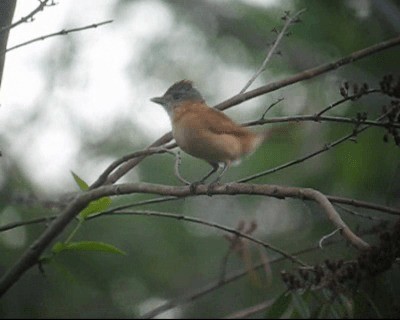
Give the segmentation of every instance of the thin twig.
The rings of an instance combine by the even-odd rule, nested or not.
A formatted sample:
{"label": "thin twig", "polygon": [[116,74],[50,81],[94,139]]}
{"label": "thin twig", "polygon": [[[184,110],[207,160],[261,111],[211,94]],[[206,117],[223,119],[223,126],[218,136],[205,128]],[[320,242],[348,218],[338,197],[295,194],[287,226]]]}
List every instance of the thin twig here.
{"label": "thin twig", "polygon": [[328,234],[323,236],[320,240],[319,242],[319,246],[322,250],[323,249],[323,245],[322,245],[324,241],[328,239],[334,235],[338,232],[342,231],[342,229],[340,228],[335,229],[333,232],[332,232]]}
{"label": "thin twig", "polygon": [[246,233],[242,232],[237,229],[228,227],[220,224],[197,218],[176,214],[164,212],[153,211],[147,210],[141,211],[114,211],[113,215],[119,214],[126,215],[139,215],[148,216],[177,219],[177,220],[199,224],[207,226],[224,231],[230,233],[234,235],[238,238],[244,238],[252,242],[262,246],[267,249],[271,250],[285,257],[291,261],[302,266],[308,267],[308,265],[297,258],[287,253],[282,250],[277,248],[272,245],[253,237]]}
{"label": "thin twig", "polygon": [[260,118],[261,119],[265,119],[266,114],[275,106],[279,103],[285,99],[283,98],[279,98],[279,99],[270,105],[262,115]]}
{"label": "thin twig", "polygon": [[344,206],[338,204],[334,204],[338,207],[344,211],[352,215],[366,219],[373,221],[389,222],[388,221],[388,219],[384,219],[379,217],[371,216],[360,213],[350,209]]}
{"label": "thin twig", "polygon": [[52,37],[64,35],[71,33],[98,27],[113,22],[113,20],[108,20],[106,21],[89,25],[82,27],[70,29],[64,29],[58,32],[53,33],[41,36],[22,43],[16,45],[6,49],[6,50],[0,53],[1,54],[5,53],[30,44],[35,42],[44,40],[49,38]]}
{"label": "thin twig", "polygon": [[316,116],[320,117],[323,114],[331,110],[337,106],[345,102],[350,100],[353,101],[360,98],[362,96],[374,93],[380,93],[383,91],[379,89],[368,89],[356,94],[350,95],[347,96],[340,100],[336,102],[331,104],[316,114]]}
{"label": "thin twig", "polygon": [[34,15],[43,10],[46,6],[50,6],[52,4],[48,5],[47,3],[51,0],[39,0],[39,5],[30,13],[27,16],[23,17],[19,20],[7,26],[4,26],[0,28],[0,33],[15,27],[21,24],[33,19]]}
{"label": "thin twig", "polygon": [[[297,164],[298,164],[329,150],[334,147],[356,136],[360,133],[364,131],[372,126],[370,123],[369,125],[361,126],[355,129],[350,133],[330,143],[326,144],[320,149],[300,158],[293,160],[273,168],[258,173],[238,180],[235,182],[242,183],[247,182],[276,172]],[[392,109],[375,119],[375,123],[385,118],[392,110]]]}
{"label": "thin twig", "polygon": [[[290,116],[276,117],[267,119],[251,121],[252,122],[243,123],[243,126],[251,126],[267,124],[276,123],[294,122],[297,123],[302,121],[323,122],[323,121],[330,122],[350,124],[356,124],[354,125],[360,124],[360,120],[351,118],[344,117],[330,116],[305,115],[304,115],[293,115],[295,116]],[[400,123],[388,122],[380,122],[372,120],[362,120],[362,124],[364,124],[376,127],[386,128],[391,127],[400,129]]]}
{"label": "thin twig", "polygon": [[245,319],[250,316],[256,313],[263,311],[271,306],[275,301],[276,300],[270,299],[272,300],[267,300],[263,302],[233,313],[227,316],[222,318],[223,319]]}
{"label": "thin twig", "polygon": [[19,227],[25,226],[33,224],[43,223],[47,223],[53,220],[58,216],[56,215],[51,216],[41,218],[37,218],[29,220],[16,222],[10,223],[0,226],[0,232],[2,232],[13,229]]}
{"label": "thin twig", "polygon": [[271,58],[278,46],[290,25],[295,21],[299,15],[303,13],[306,9],[303,9],[299,11],[292,17],[290,17],[286,16],[286,21],[283,28],[282,29],[278,35],[262,64],[259,68],[246,84],[240,92],[240,94],[244,93],[256,79],[260,74],[266,70],[266,67]]}
{"label": "thin twig", "polygon": [[[203,287],[192,292],[187,293],[184,295],[178,298],[170,300],[148,312],[140,317],[142,319],[150,319],[155,317],[166,311],[189,302],[192,302],[203,296],[216,290],[228,284],[241,278],[247,274],[248,270],[245,268],[238,271],[231,272],[224,278],[222,282],[218,278],[218,280],[208,284]],[[317,250],[319,250],[319,246],[315,246],[295,252],[291,255],[297,256]],[[283,261],[287,258],[281,257],[275,258],[270,261],[270,264],[275,264]],[[262,260],[261,262],[253,266],[253,270],[257,270],[265,266]],[[341,242],[343,240],[339,239],[334,241],[330,241],[325,245],[333,245]]]}

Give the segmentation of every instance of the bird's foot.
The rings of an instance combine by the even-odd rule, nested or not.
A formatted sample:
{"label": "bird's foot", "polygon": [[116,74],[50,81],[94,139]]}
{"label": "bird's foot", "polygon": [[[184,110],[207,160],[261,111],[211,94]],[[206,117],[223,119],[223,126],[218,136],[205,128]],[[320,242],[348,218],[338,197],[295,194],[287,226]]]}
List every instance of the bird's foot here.
{"label": "bird's foot", "polygon": [[189,188],[191,193],[195,193],[196,189],[199,185],[204,184],[204,181],[200,180],[201,181],[197,181],[190,183]]}
{"label": "bird's foot", "polygon": [[213,193],[214,188],[220,185],[220,183],[218,179],[217,181],[215,181],[209,184],[207,188],[207,195],[211,197],[213,195],[212,191]]}

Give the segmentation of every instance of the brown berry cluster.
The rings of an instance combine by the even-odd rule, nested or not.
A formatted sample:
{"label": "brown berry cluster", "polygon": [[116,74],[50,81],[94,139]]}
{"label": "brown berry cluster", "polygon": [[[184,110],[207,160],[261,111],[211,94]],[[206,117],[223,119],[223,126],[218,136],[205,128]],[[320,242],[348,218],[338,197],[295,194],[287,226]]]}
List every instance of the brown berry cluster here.
{"label": "brown berry cluster", "polygon": [[359,99],[362,95],[369,93],[369,87],[367,83],[363,83],[362,85],[355,83],[351,85],[346,80],[340,88],[340,93],[342,97],[347,99],[348,98],[354,101],[355,100]]}
{"label": "brown berry cluster", "polygon": [[392,136],[396,145],[400,147],[400,137],[399,130],[394,126],[400,124],[400,100],[392,100],[390,104],[389,110],[388,112],[388,107],[384,105],[382,109],[382,114],[386,115],[387,122],[386,127],[387,131],[384,135],[383,138],[384,142],[388,142],[389,141],[389,137]]}
{"label": "brown berry cluster", "polygon": [[354,288],[363,280],[373,277],[390,269],[397,258],[400,258],[400,220],[395,226],[393,232],[384,232],[380,234],[380,242],[378,246],[374,246],[362,253],[356,260],[348,261],[339,260],[335,261],[327,259],[322,263],[309,268],[299,268],[297,272],[291,273],[284,271],[281,272],[281,276],[288,289],[293,291],[309,289],[314,290],[325,288],[333,293]]}
{"label": "brown berry cluster", "polygon": [[395,78],[392,74],[388,74],[383,77],[379,84],[382,92],[391,97],[398,98],[400,98],[400,75],[399,75],[396,80]]}

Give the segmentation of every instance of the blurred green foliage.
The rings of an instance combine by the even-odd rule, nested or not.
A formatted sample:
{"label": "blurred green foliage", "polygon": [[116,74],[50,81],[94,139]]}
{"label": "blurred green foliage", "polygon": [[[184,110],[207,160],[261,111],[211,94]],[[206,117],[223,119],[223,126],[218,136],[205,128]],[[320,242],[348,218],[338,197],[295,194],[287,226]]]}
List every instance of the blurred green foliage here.
{"label": "blurred green foliage", "polygon": [[[75,241],[93,241],[109,243],[125,252],[126,256],[94,252],[66,252],[56,257],[53,264],[31,269],[0,301],[0,318],[134,318],[169,300],[186,295],[220,279],[221,263],[230,246],[220,231],[178,220],[143,216],[111,214],[84,222],[75,237]],[[302,22],[293,26],[279,48],[281,55],[277,55],[257,83],[264,84],[320,64],[335,60],[352,52],[399,35],[400,19],[387,13],[387,5],[400,13],[399,1],[302,1],[280,2],[269,8],[242,1],[164,1],[174,19],[176,31],[168,37],[149,39],[141,57],[141,64],[126,71],[131,77],[154,77],[163,82],[166,88],[177,79],[193,78],[212,106],[229,97],[216,91],[222,88],[236,88],[237,84],[221,77],[218,63],[252,73],[261,63],[274,37],[272,29],[282,27],[284,10],[308,9],[301,17]],[[358,318],[399,317],[398,270],[397,266],[363,284],[359,294],[340,293],[335,300],[328,300],[321,291],[289,295],[280,277],[280,271],[293,269],[293,263],[284,261],[269,265],[272,271],[259,270],[254,274],[248,274],[187,304],[181,305],[163,316],[189,318],[215,318],[222,317],[270,299],[273,306],[250,317],[272,317],[353,317]],[[383,142],[384,129],[372,128],[359,136],[356,143],[346,142],[316,157],[276,173],[259,178],[253,182],[315,188],[326,194],[342,196],[399,207],[400,154],[397,145]],[[235,228],[241,220],[246,222],[257,221],[255,236],[290,253],[316,246],[320,238],[334,230],[316,205],[292,200],[279,200],[245,196],[189,198],[145,206],[138,208],[176,213],[211,221]],[[227,112],[239,121],[256,120],[270,103],[283,96],[285,100],[271,111],[268,117],[299,114],[313,114],[340,99],[339,87],[345,80],[355,83],[367,82],[371,88],[379,88],[379,82],[385,74],[399,72],[400,48],[392,48],[311,80],[291,86],[236,107]],[[287,135],[274,137],[253,155],[226,173],[225,181],[236,180],[306,155],[351,132],[353,125],[329,123],[305,123],[296,127],[288,126]],[[113,159],[146,146],[151,140],[122,119],[109,133],[109,139],[91,140],[83,128],[76,124],[82,135],[81,153],[93,162]],[[24,205],[15,200],[14,194],[49,192],[37,190],[18,159],[10,159],[12,170],[5,172],[1,187],[0,212],[12,207],[16,212],[10,222],[54,215],[59,211],[36,205]],[[158,155],[147,158],[134,172],[140,181],[172,185],[179,184],[173,172],[174,159],[169,155]],[[26,237],[25,246],[15,248],[4,240],[6,233],[12,237],[13,230],[0,233],[0,270],[3,274],[44,229],[46,224],[24,226]],[[370,120],[380,115],[382,105],[389,100],[370,95],[336,108],[331,114],[355,118],[357,112],[366,111]],[[355,259],[358,253],[343,242],[325,248],[312,250],[300,257],[311,264],[322,262],[326,259]],[[193,181],[208,170],[207,165],[184,154],[181,171],[184,176]],[[116,25],[127,23],[122,17],[141,1],[120,1],[109,7]],[[354,217],[341,210],[344,220],[359,232],[375,225],[375,221]],[[64,63],[60,53],[52,58],[58,69],[50,72],[53,76],[66,71],[75,61],[70,55]],[[229,272],[246,268],[246,262],[236,254],[231,254],[226,267]],[[152,198],[147,195],[133,195],[112,199],[115,206]],[[252,265],[262,259],[259,248],[252,244],[248,244]],[[79,53],[79,45],[72,36],[68,41],[74,49],[71,55]],[[394,220],[383,214],[359,209],[363,213]],[[264,254],[269,262],[279,256],[269,251]],[[75,226],[71,225],[57,241],[62,241]],[[375,244],[377,237],[371,236],[365,239]],[[198,57],[192,45],[201,47]],[[49,75],[49,86],[55,80]]]}

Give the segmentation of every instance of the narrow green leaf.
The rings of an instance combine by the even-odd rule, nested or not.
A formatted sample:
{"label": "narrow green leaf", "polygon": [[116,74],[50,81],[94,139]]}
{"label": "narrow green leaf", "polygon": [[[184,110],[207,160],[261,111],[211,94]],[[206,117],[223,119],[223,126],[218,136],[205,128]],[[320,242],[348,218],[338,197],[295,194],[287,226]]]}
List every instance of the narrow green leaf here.
{"label": "narrow green leaf", "polygon": [[297,293],[292,293],[292,302],[294,307],[299,314],[301,318],[306,319],[310,318],[310,314],[311,314],[309,307],[306,301],[305,301],[307,297],[303,295],[301,295]]}
{"label": "narrow green leaf", "polygon": [[371,314],[372,315],[371,311],[375,312],[376,318],[378,319],[382,319],[384,318],[382,313],[373,301],[365,292],[359,291],[354,295],[353,303],[354,305],[354,317],[357,318],[364,318],[367,314]]}
{"label": "narrow green leaf", "polygon": [[109,197],[103,197],[101,198],[96,200],[89,203],[89,205],[83,210],[82,210],[78,216],[79,219],[85,220],[89,215],[106,210],[110,207],[111,203],[111,198]]}
{"label": "narrow green leaf", "polygon": [[65,249],[65,243],[61,242],[58,242],[54,244],[51,251],[56,254],[59,253]]}
{"label": "narrow green leaf", "polygon": [[268,309],[265,318],[278,319],[282,317],[282,316],[288,309],[292,300],[291,295],[286,292],[285,292],[279,296]]}
{"label": "narrow green leaf", "polygon": [[115,254],[126,255],[127,254],[123,251],[110,244],[105,243],[101,242],[91,241],[81,241],[77,242],[64,243],[61,251],[97,251],[111,253]]}
{"label": "narrow green leaf", "polygon": [[89,189],[89,185],[82,179],[76,174],[72,171],[71,172],[71,173],[75,181],[79,187],[82,191],[87,191]]}

